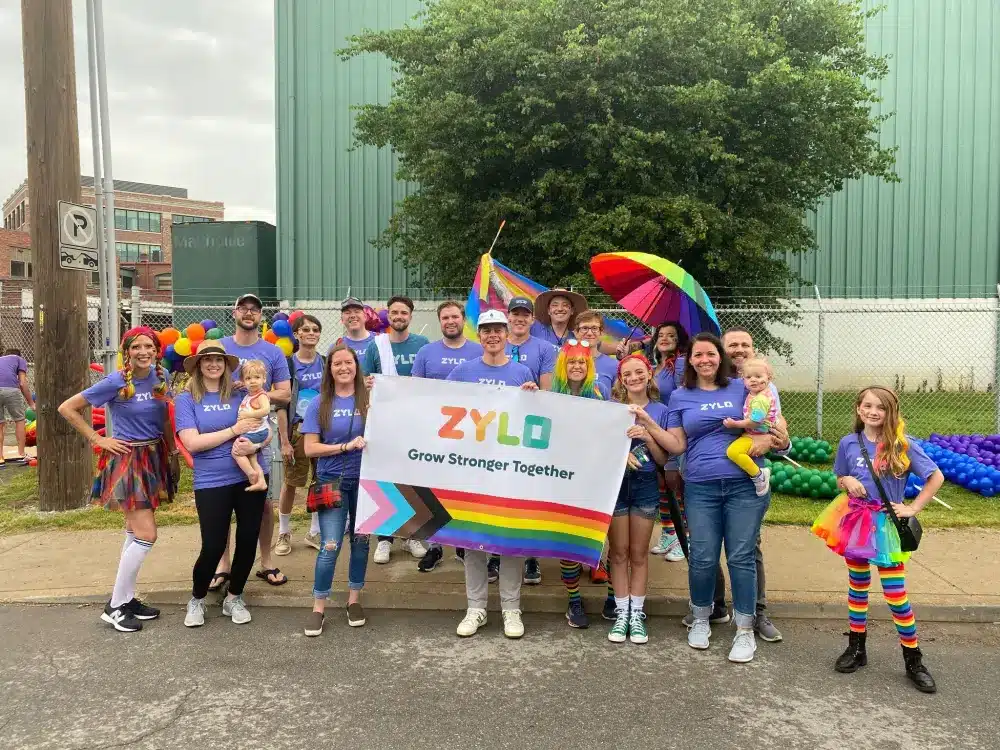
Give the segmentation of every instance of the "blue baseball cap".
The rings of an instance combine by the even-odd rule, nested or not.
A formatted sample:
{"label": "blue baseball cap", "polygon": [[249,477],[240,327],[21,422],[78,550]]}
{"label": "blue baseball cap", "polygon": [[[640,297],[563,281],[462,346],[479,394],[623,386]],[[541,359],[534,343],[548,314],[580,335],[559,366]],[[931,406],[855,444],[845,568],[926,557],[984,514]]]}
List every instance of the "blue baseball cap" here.
{"label": "blue baseball cap", "polygon": [[534,312],[534,307],[532,301],[525,297],[514,297],[508,305],[508,313],[520,309],[526,310],[533,314]]}

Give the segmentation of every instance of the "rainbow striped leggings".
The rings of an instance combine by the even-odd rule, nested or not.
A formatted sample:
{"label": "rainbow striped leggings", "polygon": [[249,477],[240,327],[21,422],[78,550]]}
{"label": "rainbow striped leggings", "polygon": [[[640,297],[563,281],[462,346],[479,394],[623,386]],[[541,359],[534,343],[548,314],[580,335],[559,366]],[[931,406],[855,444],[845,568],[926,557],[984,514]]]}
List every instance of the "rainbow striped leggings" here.
{"label": "rainbow striped leggings", "polygon": [[[915,620],[905,588],[905,571],[902,562],[890,567],[877,566],[884,596],[891,611],[892,618],[903,646],[909,648],[918,648],[918,643]],[[868,613],[869,590],[871,581],[871,567],[869,561],[846,559],[849,575],[848,603],[850,631],[860,633],[865,633]]]}

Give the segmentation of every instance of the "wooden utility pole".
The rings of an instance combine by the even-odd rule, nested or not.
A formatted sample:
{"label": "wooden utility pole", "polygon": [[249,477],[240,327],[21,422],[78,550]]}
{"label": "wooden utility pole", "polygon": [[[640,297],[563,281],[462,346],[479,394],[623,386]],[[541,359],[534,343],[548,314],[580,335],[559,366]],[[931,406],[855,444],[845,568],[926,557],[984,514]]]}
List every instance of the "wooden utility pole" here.
{"label": "wooden utility pole", "polygon": [[21,0],[25,90],[29,205],[31,214],[31,241],[33,254],[35,334],[35,388],[37,399],[37,438],[40,508],[45,511],[78,508],[86,504],[93,473],[93,455],[86,441],[56,411],[61,402],[89,385],[88,355],[89,347],[85,272],[61,269],[59,251],[58,200],[80,203],[80,169],[72,11],[72,0]]}

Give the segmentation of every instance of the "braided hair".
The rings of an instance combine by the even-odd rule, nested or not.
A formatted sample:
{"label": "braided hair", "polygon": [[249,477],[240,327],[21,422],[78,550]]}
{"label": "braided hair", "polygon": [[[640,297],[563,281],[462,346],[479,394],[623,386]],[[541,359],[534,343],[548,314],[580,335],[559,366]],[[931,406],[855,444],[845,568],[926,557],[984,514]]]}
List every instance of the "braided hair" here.
{"label": "braided hair", "polygon": [[154,368],[158,381],[157,385],[153,389],[153,397],[161,400],[166,398],[168,386],[165,373],[159,361],[161,346],[157,333],[152,329],[146,326],[141,326],[130,329],[123,335],[121,347],[122,366],[121,371],[124,381],[124,385],[119,391],[119,397],[123,400],[130,400],[135,394],[131,360],[129,356],[129,350],[131,346],[139,336],[145,336],[151,340],[156,350],[154,357],[156,363]]}

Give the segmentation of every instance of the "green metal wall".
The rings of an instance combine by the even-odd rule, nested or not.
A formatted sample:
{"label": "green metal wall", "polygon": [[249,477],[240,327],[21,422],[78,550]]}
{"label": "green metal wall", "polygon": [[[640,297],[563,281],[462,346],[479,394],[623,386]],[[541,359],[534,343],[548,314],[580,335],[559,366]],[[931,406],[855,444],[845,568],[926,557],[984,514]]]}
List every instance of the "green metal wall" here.
{"label": "green metal wall", "polygon": [[881,144],[899,146],[896,171],[902,182],[888,185],[874,179],[854,180],[807,219],[817,234],[818,250],[789,259],[790,265],[830,296],[865,297],[962,297],[995,296],[1000,270],[1000,2],[996,0],[889,0],[886,10],[867,23],[868,48],[880,54],[890,54],[890,74],[879,86],[884,101],[878,111],[896,113],[881,129]]}
{"label": "green metal wall", "polygon": [[353,105],[389,102],[393,73],[384,57],[369,55],[343,63],[335,52],[347,46],[347,38],[367,28],[380,29],[402,26],[422,9],[418,0],[276,0],[276,98],[279,256],[278,279],[282,299],[341,299],[350,284],[352,294],[368,299],[412,290],[413,279],[388,251],[375,251],[368,243],[386,227],[395,202],[403,199],[413,186],[395,181],[396,161],[389,149],[352,150]]}
{"label": "green metal wall", "polygon": [[[959,297],[993,295],[1000,278],[1000,0],[887,0],[887,9],[868,23],[869,49],[890,56],[890,74],[879,86],[884,100],[878,111],[897,112],[881,131],[882,144],[899,146],[897,171],[903,182],[889,185],[870,179],[851,182],[806,219],[817,232],[818,250],[788,259],[792,266],[829,296],[902,297]],[[394,204],[413,188],[394,180],[395,160],[388,150],[363,149],[351,152],[352,105],[389,101],[392,73],[385,59],[372,56],[343,63],[335,54],[349,36],[367,28],[391,28],[404,24],[422,8],[418,0],[276,0],[279,287],[283,299],[338,299],[352,286],[355,294],[378,299],[391,291],[412,290],[415,280],[386,252],[375,252],[367,243],[386,226]]]}

